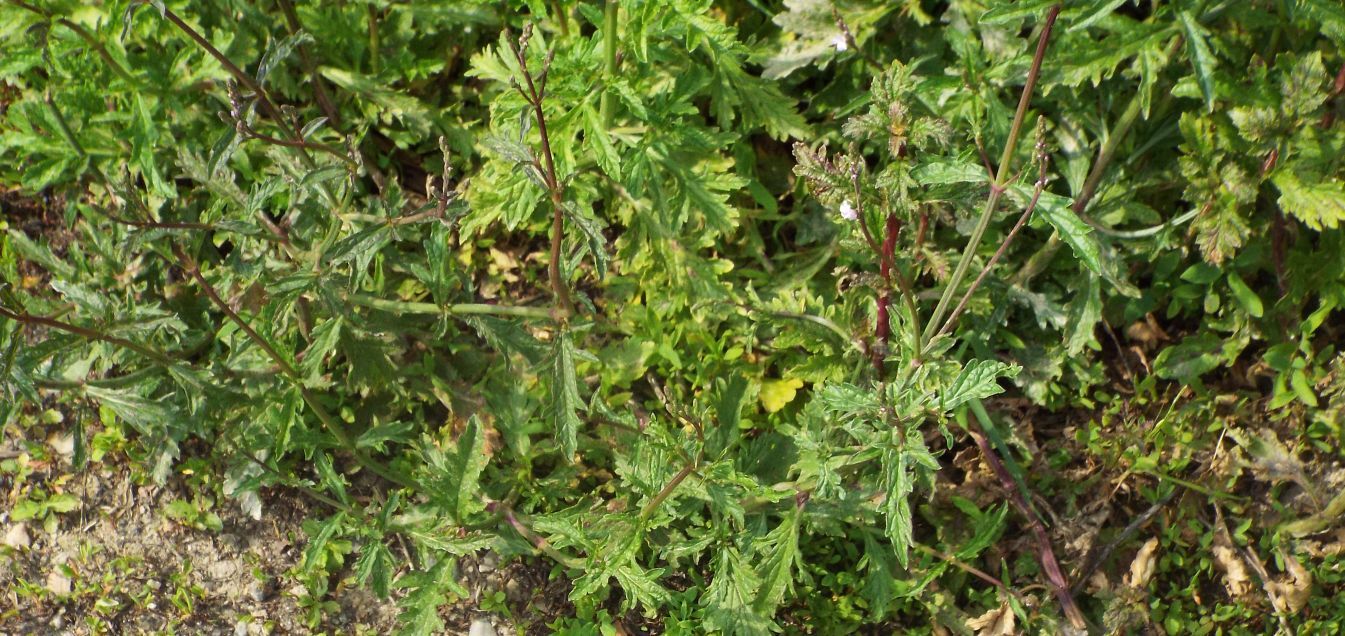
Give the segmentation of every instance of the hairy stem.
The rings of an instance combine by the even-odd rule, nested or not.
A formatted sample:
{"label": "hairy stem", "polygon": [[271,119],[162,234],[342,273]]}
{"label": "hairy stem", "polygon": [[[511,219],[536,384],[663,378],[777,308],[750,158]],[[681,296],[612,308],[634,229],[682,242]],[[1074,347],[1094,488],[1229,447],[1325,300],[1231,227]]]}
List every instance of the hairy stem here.
{"label": "hairy stem", "polygon": [[690,461],[670,480],[661,491],[643,507],[638,518],[637,525],[643,526],[662,504],[695,469],[696,461]]}

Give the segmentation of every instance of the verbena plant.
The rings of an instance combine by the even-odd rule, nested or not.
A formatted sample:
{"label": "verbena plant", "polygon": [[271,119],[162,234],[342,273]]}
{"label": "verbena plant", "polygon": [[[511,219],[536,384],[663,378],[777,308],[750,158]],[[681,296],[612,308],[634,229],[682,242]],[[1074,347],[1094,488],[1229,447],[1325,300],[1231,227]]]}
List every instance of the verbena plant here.
{"label": "verbena plant", "polygon": [[[407,633],[441,630],[437,607],[467,593],[455,580],[456,560],[483,550],[548,558],[572,584],[575,616],[593,622],[612,609],[657,617],[668,631],[745,633],[887,621],[965,626],[965,613],[1003,604],[1037,629],[1082,629],[1103,619],[1074,602],[1016,453],[982,403],[1009,380],[1040,404],[1090,406],[1109,400],[1098,355],[1114,326],[1146,324],[1146,316],[1202,325],[1151,361],[1156,377],[1198,385],[1203,375],[1255,361],[1279,408],[1313,405],[1338,335],[1327,319],[1345,301],[1338,225],[1345,216],[1337,78],[1345,16],[1327,0],[1246,3],[1010,2],[900,3],[786,1],[779,7],[691,0],[476,4],[292,3],[8,3],[0,7],[5,92],[3,183],[64,200],[64,224],[45,235],[13,222],[0,246],[5,421],[47,391],[62,390],[96,404],[101,425],[133,427],[156,478],[167,479],[187,439],[207,441],[231,495],[255,518],[265,513],[261,487],[297,487],[329,510],[309,524],[303,570],[315,597],[345,568],[382,596],[400,588]],[[989,506],[935,494],[943,452],[970,438],[1010,498]],[[1012,511],[1033,542],[1032,559],[1002,580],[973,566],[1005,533]],[[1015,590],[1013,577],[1045,580],[1052,604],[1040,612]],[[410,547],[409,563],[389,548],[398,537]]]}

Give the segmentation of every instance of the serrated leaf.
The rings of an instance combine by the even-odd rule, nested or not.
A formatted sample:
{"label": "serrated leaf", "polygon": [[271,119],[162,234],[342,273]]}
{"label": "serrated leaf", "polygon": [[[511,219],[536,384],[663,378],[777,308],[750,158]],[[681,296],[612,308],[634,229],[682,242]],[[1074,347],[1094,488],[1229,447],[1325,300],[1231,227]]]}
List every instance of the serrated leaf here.
{"label": "serrated leaf", "polygon": [[128,422],[139,432],[144,435],[153,435],[171,423],[172,412],[161,403],[144,398],[128,391],[87,385],[84,390],[88,395],[110,409],[120,418]]}
{"label": "serrated leaf", "polygon": [[585,102],[581,109],[583,117],[585,142],[592,149],[594,158],[602,171],[614,180],[621,182],[621,163],[620,158],[610,136],[601,121],[599,115],[590,102]]}
{"label": "serrated leaf", "polygon": [[1287,169],[1278,171],[1272,180],[1280,192],[1279,203],[1281,208],[1314,230],[1333,229],[1345,221],[1345,185],[1336,180],[1319,179],[1305,184],[1293,170]]}
{"label": "serrated leaf", "polygon": [[1128,0],[1094,0],[1089,5],[1079,11],[1080,15],[1068,28],[1068,32],[1074,32],[1082,30],[1107,17]]}
{"label": "serrated leaf", "polygon": [[1194,68],[1198,85],[1205,100],[1208,112],[1214,112],[1215,93],[1213,73],[1217,62],[1205,39],[1208,33],[1197,21],[1189,11],[1182,10],[1177,13],[1185,37],[1188,55]]}
{"label": "serrated leaf", "polygon": [[491,347],[503,353],[522,355],[530,363],[536,363],[546,352],[546,346],[516,322],[491,316],[464,316],[463,321],[473,328]]}
{"label": "serrated leaf", "polygon": [[432,484],[432,497],[455,519],[461,522],[485,508],[479,491],[479,479],[490,458],[485,454],[485,433],[483,425],[476,416],[472,416],[448,454],[433,445],[425,449],[427,468],[430,472],[426,481]]}
{"label": "serrated leaf", "polygon": [[574,225],[579,228],[584,238],[587,251],[592,257],[598,280],[606,276],[608,265],[610,259],[607,249],[607,241],[602,232],[604,226],[601,221],[592,215],[581,212],[572,205],[568,203],[565,207],[567,216]]}
{"label": "serrated leaf", "polygon": [[991,360],[973,360],[966,364],[956,377],[942,393],[940,403],[942,410],[950,411],[971,400],[978,400],[995,395],[1003,391],[998,379],[1016,377],[1022,367]]}
{"label": "serrated leaf", "polygon": [[439,614],[439,607],[449,602],[444,590],[451,588],[455,559],[441,559],[428,571],[406,575],[398,579],[396,586],[400,588],[409,588],[410,592],[397,604],[402,611],[398,618],[400,628],[397,633],[400,636],[430,636],[443,633],[445,626]]}
{"label": "serrated leaf", "polygon": [[898,562],[904,569],[909,564],[909,550],[913,543],[913,536],[910,497],[914,490],[914,482],[908,454],[895,448],[884,448],[882,459],[883,486],[885,491],[885,498],[882,505],[885,521],[886,535],[891,542]]}
{"label": "serrated leaf", "polygon": [[986,183],[990,179],[984,166],[968,161],[937,160],[922,163],[911,172],[911,176],[922,185],[944,185],[958,183]]}
{"label": "serrated leaf", "polygon": [[389,226],[380,224],[365,229],[348,236],[335,243],[330,250],[323,255],[323,267],[334,267],[358,258],[363,259],[369,257],[391,239],[391,230]]}
{"label": "serrated leaf", "polygon": [[703,603],[705,608],[705,626],[712,630],[719,630],[726,634],[765,635],[770,633],[771,621],[753,611],[752,604],[760,585],[760,581],[751,565],[732,547],[724,547],[720,552],[711,582],[706,591]]}
{"label": "serrated leaf", "polygon": [[578,415],[579,410],[584,408],[584,403],[580,396],[574,363],[575,349],[571,334],[568,330],[563,330],[556,335],[552,351],[552,362],[550,393],[550,414],[557,445],[567,462],[573,462],[577,451],[577,434],[582,423]]}
{"label": "serrated leaf", "polygon": [[410,432],[415,428],[414,422],[406,421],[395,421],[379,425],[371,428],[362,433],[356,440],[356,446],[360,448],[370,448],[381,449],[386,442],[404,440],[409,437]]}
{"label": "serrated leaf", "polygon": [[345,520],[345,512],[339,512],[316,524],[316,529],[303,553],[303,567],[306,572],[312,572],[314,568],[321,566],[326,560],[325,552],[327,545],[341,527]]}
{"label": "serrated leaf", "polygon": [[[1078,217],[1070,207],[1067,198],[1048,193],[1042,193],[1034,214],[1040,215],[1056,230],[1078,259],[1094,273],[1105,274],[1101,259],[1102,250],[1091,227]],[[1019,190],[1020,195],[1026,194],[1023,190]]]}
{"label": "serrated leaf", "polygon": [[982,14],[979,21],[984,24],[1001,24],[1031,16],[1037,16],[1056,4],[1058,0],[1020,0],[1001,2],[996,6]]}
{"label": "serrated leaf", "polygon": [[371,541],[363,546],[361,553],[355,564],[356,580],[363,584],[367,584],[379,598],[384,599],[388,597],[391,582],[392,572],[390,565],[392,556],[387,547],[381,541]]}
{"label": "serrated leaf", "polygon": [[1296,0],[1295,8],[1316,22],[1321,31],[1335,41],[1338,45],[1345,42],[1345,6],[1336,0]]}
{"label": "serrated leaf", "polygon": [[312,342],[305,351],[303,360],[299,364],[299,369],[305,380],[305,384],[315,382],[322,369],[326,356],[335,351],[340,339],[342,318],[338,316],[323,322],[312,330]]}
{"label": "serrated leaf", "polygon": [[762,548],[754,550],[758,556],[765,555],[759,571],[761,583],[752,605],[752,612],[762,616],[772,616],[793,584],[793,570],[799,559],[798,543],[800,522],[802,517],[802,507],[795,506],[786,518],[761,540]]}

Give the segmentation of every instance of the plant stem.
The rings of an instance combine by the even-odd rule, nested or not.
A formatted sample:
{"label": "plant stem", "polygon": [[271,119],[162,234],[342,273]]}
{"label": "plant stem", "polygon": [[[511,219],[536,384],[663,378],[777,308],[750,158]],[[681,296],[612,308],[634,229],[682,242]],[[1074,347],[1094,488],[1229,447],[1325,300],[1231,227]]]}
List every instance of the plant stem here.
{"label": "plant stem", "polygon": [[[1117,120],[1109,131],[1096,159],[1071,209],[1092,227],[1099,228],[1100,224],[1083,215],[1096,192],[1101,180],[1114,157],[1117,149],[1137,120],[1142,108],[1141,92],[1136,91]],[[1022,286],[1046,268],[1063,243],[1054,232],[1048,239],[1028,260],[1012,279],[1013,286]],[[1178,35],[1168,46],[1165,59],[1171,58],[1180,49],[1183,39]],[[1160,230],[1167,225],[1159,225]]]}
{"label": "plant stem", "polygon": [[928,344],[932,346],[940,337],[951,330],[969,302],[972,296],[1005,252],[1029,218],[1037,205],[1046,184],[1046,160],[1047,156],[1043,149],[1039,149],[1042,164],[1041,171],[1033,192],[1032,198],[1015,224],[1004,238],[991,258],[983,267],[978,275],[973,281],[945,322],[930,340]]}
{"label": "plant stem", "polygon": [[643,507],[638,518],[637,525],[642,527],[672,493],[695,469],[696,462],[690,461],[670,480],[661,491]]}
{"label": "plant stem", "polygon": [[100,341],[115,345],[135,352],[152,360],[157,363],[166,367],[177,366],[181,362],[166,354],[128,340],[99,331],[65,322],[49,317],[32,315],[25,312],[15,312],[0,306],[0,316],[24,324],[39,325],[73,334],[87,339]]}
{"label": "plant stem", "polygon": [[84,27],[65,18],[58,18],[50,11],[30,4],[21,0],[6,0],[11,4],[54,21],[74,32],[90,46],[98,54],[114,73],[124,81],[134,86],[138,86],[138,82],[131,76],[129,72],[116,61],[98,39]]}
{"label": "plant stem", "polygon": [[366,455],[357,445],[354,439],[341,423],[322,406],[315,395],[304,385],[303,380],[297,369],[223,300],[211,284],[205,279],[198,266],[179,246],[173,245],[173,252],[179,264],[201,287],[213,304],[222,312],[276,363],[284,375],[298,390],[304,401],[327,430],[332,433],[343,448],[352,454],[360,465],[391,482],[416,491],[420,490],[418,484],[381,466]]}
{"label": "plant stem", "polygon": [[552,315],[550,310],[536,307],[496,305],[480,303],[465,303],[441,305],[433,303],[390,300],[361,294],[349,294],[344,297],[355,305],[387,312],[403,314],[438,315],[446,314],[459,316],[476,315],[493,315],[543,320],[550,319]]}
{"label": "plant stem", "polygon": [[381,42],[378,22],[379,20],[378,11],[374,5],[371,4],[367,6],[367,22],[370,70],[371,74],[376,75],[380,73],[381,65],[380,56]]}
{"label": "plant stem", "polygon": [[519,87],[520,91],[528,101],[533,110],[540,138],[545,182],[553,208],[552,227],[550,241],[550,261],[548,265],[548,275],[560,318],[567,318],[574,313],[574,307],[562,275],[564,217],[563,188],[556,169],[543,106],[547,73],[555,51],[548,54],[539,78],[535,80],[528,68],[526,53],[526,45],[531,33],[525,30],[520,46],[513,48],[527,88]]}
{"label": "plant stem", "polygon": [[[237,66],[198,32],[171,10],[164,8],[163,15],[218,62],[241,84],[253,92],[262,111],[282,132],[284,136],[294,142],[305,143],[300,134],[288,122],[281,111],[273,103],[264,87]],[[317,184],[319,191],[335,217],[340,219],[345,206],[331,191],[325,182]],[[305,168],[311,171],[317,168],[316,164],[303,146],[292,147]],[[335,233],[329,233],[323,244],[324,249],[335,239]]]}
{"label": "plant stem", "polygon": [[[1070,587],[1060,567],[1043,524],[1029,505],[1023,492],[978,427],[969,420],[967,429],[980,451],[983,458],[999,479],[1014,505],[1027,522],[1037,544],[1039,561],[1055,595],[1071,625],[1077,629],[1085,629],[1086,622],[1070,591]],[[982,427],[991,428],[993,424],[980,400],[973,400],[968,404]]]}
{"label": "plant stem", "polygon": [[879,293],[875,329],[875,344],[872,361],[877,373],[881,376],[884,370],[884,359],[887,353],[891,330],[889,311],[891,300],[896,243],[901,230],[901,224],[895,213],[889,212],[885,223],[883,240],[880,255],[880,274],[884,282],[883,289]]}
{"label": "plant stem", "polygon": [[606,0],[604,12],[603,42],[604,50],[604,80],[607,84],[604,89],[600,98],[600,119],[604,128],[611,128],[613,116],[613,106],[611,82],[616,78],[618,68],[617,51],[618,39],[617,35],[619,4],[619,0]]}
{"label": "plant stem", "polygon": [[1048,11],[1031,65],[998,167],[998,172],[992,184],[986,204],[958,263],[939,300],[922,337],[922,346],[931,340],[962,280],[966,275],[981,240],[993,216],[997,202],[1005,190],[1011,173],[1011,161],[1036,82],[1038,78],[1052,29],[1062,7],[1057,4]]}

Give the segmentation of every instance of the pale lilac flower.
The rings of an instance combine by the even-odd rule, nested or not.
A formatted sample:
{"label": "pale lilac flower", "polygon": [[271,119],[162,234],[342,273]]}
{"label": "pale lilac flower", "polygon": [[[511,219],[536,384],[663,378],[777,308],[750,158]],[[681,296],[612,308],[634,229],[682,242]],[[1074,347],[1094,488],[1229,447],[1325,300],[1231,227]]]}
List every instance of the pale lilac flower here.
{"label": "pale lilac flower", "polygon": [[846,199],[841,205],[839,211],[842,218],[851,221],[855,221],[858,217],[857,212],[850,200]]}
{"label": "pale lilac flower", "polygon": [[839,33],[831,39],[831,44],[837,52],[843,52],[848,50],[849,44],[848,40],[844,33]]}

